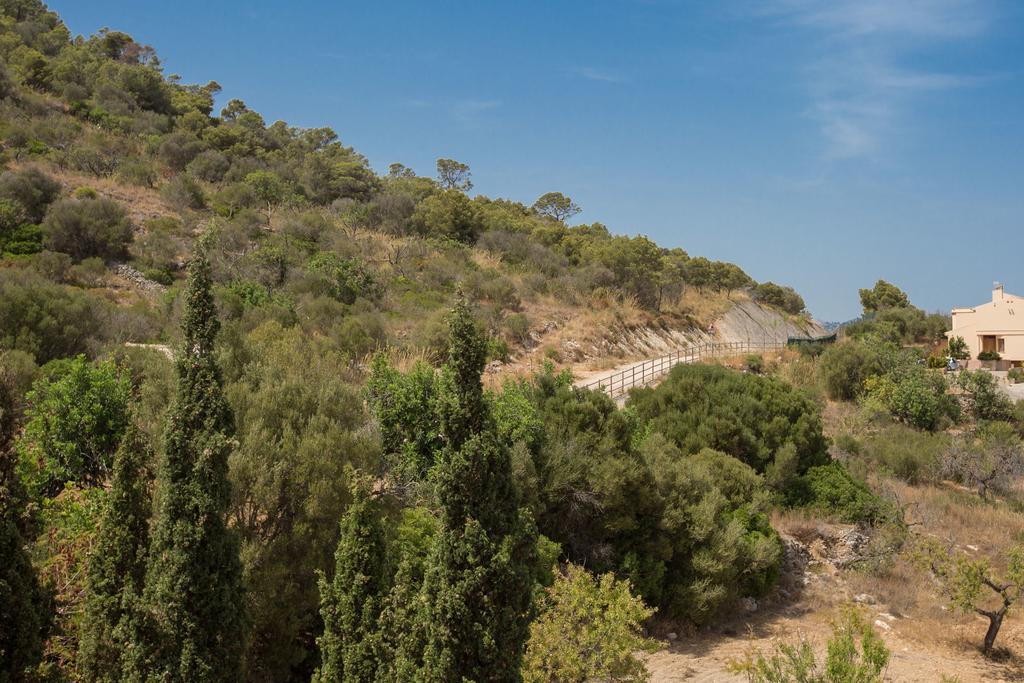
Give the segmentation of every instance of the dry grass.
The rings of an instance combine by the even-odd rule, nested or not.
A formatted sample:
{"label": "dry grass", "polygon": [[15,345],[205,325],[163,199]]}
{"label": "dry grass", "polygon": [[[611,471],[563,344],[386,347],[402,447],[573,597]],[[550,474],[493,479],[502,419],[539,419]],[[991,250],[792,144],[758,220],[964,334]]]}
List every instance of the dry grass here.
{"label": "dry grass", "polygon": [[[61,169],[48,164],[45,171],[60,182],[68,195],[80,187],[90,187],[100,195],[118,201],[128,210],[130,218],[137,227],[141,227],[147,220],[163,217],[180,218],[179,214],[165,204],[157,189],[134,186],[126,184],[113,177],[103,178]],[[12,165],[17,168],[33,164],[20,163]]]}
{"label": "dry grass", "polygon": [[709,325],[729,310],[737,301],[749,299],[747,293],[737,292],[732,294],[731,298],[724,293],[709,291],[702,292],[694,288],[686,288],[681,296],[676,300],[663,307],[666,312],[689,317],[699,326],[706,329]]}

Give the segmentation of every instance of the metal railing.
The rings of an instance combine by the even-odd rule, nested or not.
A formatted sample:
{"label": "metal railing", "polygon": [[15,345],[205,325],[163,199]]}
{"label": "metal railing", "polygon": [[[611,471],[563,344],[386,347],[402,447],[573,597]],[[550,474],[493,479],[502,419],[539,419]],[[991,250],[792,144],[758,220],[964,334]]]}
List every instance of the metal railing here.
{"label": "metal railing", "polygon": [[681,349],[661,357],[642,362],[608,376],[575,386],[579,388],[604,391],[614,400],[624,396],[633,388],[647,386],[667,375],[670,370],[678,364],[699,362],[707,358],[724,357],[747,353],[759,352],[782,349],[787,345],[784,341],[766,340],[758,342],[747,341],[737,342],[708,342]]}

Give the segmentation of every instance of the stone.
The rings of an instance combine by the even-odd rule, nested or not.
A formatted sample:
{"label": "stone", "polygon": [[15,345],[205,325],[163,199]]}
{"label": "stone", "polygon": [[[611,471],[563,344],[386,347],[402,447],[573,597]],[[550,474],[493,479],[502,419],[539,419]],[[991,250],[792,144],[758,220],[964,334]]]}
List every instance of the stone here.
{"label": "stone", "polygon": [[874,597],[869,594],[863,593],[854,596],[853,601],[857,603],[871,605],[875,604],[876,600]]}
{"label": "stone", "polygon": [[879,628],[885,631],[890,631],[891,627],[888,623],[880,619],[874,621],[874,625]]}
{"label": "stone", "polygon": [[743,597],[740,602],[741,607],[744,611],[749,613],[756,612],[758,608],[758,603],[754,598],[748,597]]}
{"label": "stone", "polygon": [[673,632],[669,632],[666,637],[668,641],[672,642],[677,641],[678,637],[677,633]]}

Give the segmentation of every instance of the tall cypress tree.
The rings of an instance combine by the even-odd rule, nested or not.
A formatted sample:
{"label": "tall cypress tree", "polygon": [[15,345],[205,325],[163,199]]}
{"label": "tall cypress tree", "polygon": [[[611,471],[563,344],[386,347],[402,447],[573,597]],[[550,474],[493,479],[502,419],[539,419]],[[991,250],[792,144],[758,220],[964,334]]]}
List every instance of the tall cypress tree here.
{"label": "tall cypress tree", "polygon": [[423,585],[423,619],[427,634],[421,679],[441,682],[470,680],[517,681],[527,634],[536,538],[535,528],[527,511],[520,509],[513,483],[509,451],[498,439],[483,393],[481,378],[485,361],[485,340],[474,321],[468,306],[461,296],[450,318],[449,358],[442,378],[441,427],[446,444],[436,479],[442,526],[434,541]]}
{"label": "tall cypress tree", "polygon": [[119,682],[132,667],[135,656],[138,601],[142,594],[146,566],[145,557],[149,541],[149,520],[151,509],[148,478],[145,473],[151,459],[148,445],[133,421],[129,426],[114,457],[112,483],[89,562],[87,581],[87,595],[79,649],[79,661],[85,681]]}
{"label": "tall cypress tree", "polygon": [[244,629],[243,597],[237,539],[226,526],[225,515],[229,502],[228,457],[233,445],[232,415],[223,394],[221,373],[215,358],[214,343],[219,326],[211,290],[210,264],[202,246],[190,262],[183,321],[184,343],[176,359],[177,393],[169,415],[164,454],[158,472],[158,503],[146,573],[145,600],[147,623],[147,661],[145,677],[170,682],[233,681],[243,678]]}
{"label": "tall cypress tree", "polygon": [[28,671],[37,664],[42,654],[44,637],[49,623],[45,600],[25,547],[26,526],[24,514],[25,499],[16,475],[14,454],[10,444],[15,428],[13,392],[0,375],[0,681],[26,681]]}
{"label": "tall cypress tree", "polygon": [[314,683],[371,683],[378,679],[378,671],[382,669],[382,635],[379,620],[390,578],[387,565],[384,526],[379,504],[371,498],[370,481],[358,478],[353,487],[353,499],[341,522],[341,533],[335,556],[335,572],[332,581],[320,578],[321,612],[324,623],[324,632],[317,640],[322,663],[313,677]]}

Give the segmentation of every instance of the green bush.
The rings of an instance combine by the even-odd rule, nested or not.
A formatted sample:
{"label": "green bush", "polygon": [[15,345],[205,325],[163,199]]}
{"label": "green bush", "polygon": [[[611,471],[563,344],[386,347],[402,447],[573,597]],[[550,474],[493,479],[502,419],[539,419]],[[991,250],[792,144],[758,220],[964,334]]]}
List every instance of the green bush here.
{"label": "green bush", "polygon": [[532,624],[523,664],[523,683],[547,683],[551,681],[643,681],[649,677],[645,663],[637,654],[657,650],[658,643],[644,636],[644,624],[656,611],[647,607],[640,598],[632,596],[630,582],[617,580],[611,572],[599,577],[592,576],[585,568],[569,564],[563,572],[557,572],[554,583],[543,596],[538,617]]}
{"label": "green bush", "polygon": [[151,163],[143,159],[135,159],[126,161],[120,165],[117,175],[119,179],[126,183],[146,188],[150,188],[154,186],[158,177],[156,172]]}
{"label": "green bush", "polygon": [[980,361],[997,361],[1002,359],[999,353],[994,351],[981,351],[976,358]]}
{"label": "green bush", "polygon": [[105,198],[95,199],[67,199],[58,201],[50,207],[42,224],[48,249],[69,254],[77,261],[93,256],[108,259],[126,259],[128,254],[127,250],[133,236],[133,227],[124,208],[116,202]]}
{"label": "green bush", "polygon": [[781,464],[778,457],[787,455],[786,446],[794,448],[792,468],[797,472],[827,462],[828,439],[824,436],[819,412],[816,406],[799,392],[777,379],[741,373],[721,366],[681,364],[676,366],[657,388],[635,390],[628,404],[639,420],[677,444],[685,454],[694,454],[705,448],[721,451],[746,463],[759,473],[765,473],[772,464]]}
{"label": "green bush", "polygon": [[896,513],[894,506],[877,496],[862,482],[857,480],[838,462],[831,463],[811,468],[802,476],[798,486],[790,493],[790,502],[817,510],[833,516],[844,522],[877,524],[892,521]]}
{"label": "green bush", "polygon": [[179,174],[171,179],[161,190],[161,196],[169,205],[179,211],[204,209],[206,205],[205,197],[202,189],[196,181],[184,174]]}
{"label": "green bush", "polygon": [[1020,383],[1024,382],[1024,368],[1018,367],[1012,367],[1008,372],[1007,377],[1010,382],[1015,383]]}
{"label": "green bush", "polygon": [[853,340],[829,346],[822,354],[819,361],[819,372],[825,385],[829,397],[835,400],[853,400],[863,393],[865,380],[880,370],[876,354],[865,344]]}
{"label": "green bush", "polygon": [[343,303],[352,304],[357,297],[374,298],[380,294],[380,287],[373,275],[365,265],[357,260],[344,258],[332,252],[321,251],[312,257],[307,264],[309,271],[324,278],[328,294]]}
{"label": "green bush", "polygon": [[481,230],[481,220],[477,208],[465,194],[456,190],[445,190],[422,201],[415,210],[410,221],[416,231],[425,236],[447,237],[457,241],[471,244],[475,242]]}
{"label": "green bush", "polygon": [[749,371],[756,374],[761,374],[764,369],[764,360],[762,355],[758,354],[750,354],[746,356],[745,363],[745,368]]}
{"label": "green bush", "polygon": [[216,183],[221,181],[230,168],[230,160],[220,150],[206,150],[197,155],[187,166],[187,172],[195,177],[208,182]]}
{"label": "green bush", "polygon": [[103,325],[107,305],[103,301],[77,289],[53,284],[34,272],[0,268],[0,348],[21,350],[32,354],[39,363],[90,351],[99,337],[108,332]]}
{"label": "green bush", "polygon": [[866,404],[881,407],[897,420],[921,429],[935,431],[959,419],[959,407],[954,398],[948,394],[948,386],[942,375],[933,370],[928,370],[916,364],[909,365],[905,364],[884,374],[871,377],[866,381]]}
{"label": "green bush", "polygon": [[86,485],[97,485],[107,477],[114,453],[128,422],[128,410],[131,388],[127,377],[111,362],[92,364],[82,356],[71,359],[52,362],[43,367],[42,374],[28,394],[29,407],[24,433],[18,444],[20,473],[30,491],[37,495],[54,496],[70,481]]}
{"label": "green bush", "polygon": [[977,421],[1012,421],[1013,409],[1013,403],[1009,398],[998,386],[996,378],[989,372],[984,370],[976,371],[961,371],[956,378],[956,385],[961,389],[961,399],[965,411]]}
{"label": "green bush", "polygon": [[901,425],[893,425],[865,438],[862,450],[864,457],[871,461],[878,469],[906,482],[915,485],[936,480],[941,475],[941,458],[948,449],[950,444],[947,434],[923,432]]}
{"label": "green bush", "polygon": [[0,177],[0,200],[8,200],[15,203],[22,213],[23,220],[28,223],[39,223],[45,215],[48,206],[58,197],[61,187],[57,181],[35,167],[29,167],[24,169],[13,171],[5,171]]}
{"label": "green bush", "polygon": [[861,612],[848,607],[833,625],[832,635],[827,644],[825,660],[819,664],[813,644],[804,638],[797,644],[784,643],[776,645],[774,651],[767,657],[759,652],[748,654],[746,658],[730,665],[729,671],[745,674],[749,683],[882,683],[891,654],[884,642]]}

